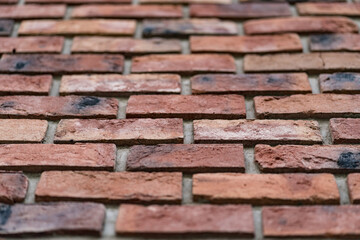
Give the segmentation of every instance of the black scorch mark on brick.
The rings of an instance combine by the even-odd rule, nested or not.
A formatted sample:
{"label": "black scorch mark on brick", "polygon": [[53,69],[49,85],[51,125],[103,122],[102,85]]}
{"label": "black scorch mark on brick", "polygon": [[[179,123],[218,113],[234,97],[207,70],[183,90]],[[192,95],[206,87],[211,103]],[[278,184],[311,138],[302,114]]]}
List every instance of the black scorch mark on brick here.
{"label": "black scorch mark on brick", "polygon": [[5,225],[7,222],[12,213],[11,206],[9,205],[4,204],[0,204],[0,225]]}
{"label": "black scorch mark on brick", "polygon": [[212,82],[213,81],[212,77],[208,76],[203,76],[199,79],[201,79],[201,81],[206,82]]}
{"label": "black scorch mark on brick", "polygon": [[330,46],[335,43],[338,43],[342,41],[342,38],[339,36],[331,34],[324,34],[322,35],[315,35],[311,36],[310,41],[310,42],[314,44],[318,44],[324,46]]}
{"label": "black scorch mark on brick", "polygon": [[24,68],[25,67],[27,63],[22,61],[20,61],[16,63],[15,68],[16,70],[20,70]]}
{"label": "black scorch mark on brick", "polygon": [[342,168],[352,169],[357,168],[360,166],[360,152],[356,153],[350,152],[344,152],[340,154],[340,155],[337,162],[338,166]]}
{"label": "black scorch mark on brick", "polygon": [[336,73],[329,77],[339,82],[353,82],[355,81],[357,77],[352,73]]}
{"label": "black scorch mark on brick", "polygon": [[76,109],[81,110],[85,108],[94,106],[100,103],[100,99],[96,97],[87,96],[85,97],[81,97],[79,101],[75,104]]}
{"label": "black scorch mark on brick", "polygon": [[6,101],[8,102],[3,102],[0,106],[2,108],[13,108],[15,106],[15,102],[11,101]]}

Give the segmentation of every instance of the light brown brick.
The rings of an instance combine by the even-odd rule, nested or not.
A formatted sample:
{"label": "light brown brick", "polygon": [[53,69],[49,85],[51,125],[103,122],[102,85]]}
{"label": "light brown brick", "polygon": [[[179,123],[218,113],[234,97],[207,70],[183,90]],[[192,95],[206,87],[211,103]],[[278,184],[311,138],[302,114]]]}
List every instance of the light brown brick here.
{"label": "light brown brick", "polygon": [[91,172],[87,171],[49,171],[42,174],[35,193],[37,201],[62,201],[66,200],[97,201],[109,203],[131,202],[148,203],[180,203],[182,195],[182,173],[147,173],[139,172],[135,173],[129,172],[107,172],[95,171]]}
{"label": "light brown brick", "polygon": [[334,144],[359,144],[360,142],[360,119],[342,118],[336,118],[334,119],[330,119],[330,131],[332,140]]}
{"label": "light brown brick", "polygon": [[11,19],[30,19],[51,18],[62,18],[65,14],[66,10],[66,6],[64,5],[30,5],[26,4],[28,5],[18,5],[0,6],[0,18]]}
{"label": "light brown brick", "polygon": [[[350,199],[351,203],[355,204],[359,204],[360,202],[360,187],[359,183],[360,179],[360,174],[358,173],[352,173],[354,174],[349,174],[347,178],[347,184],[348,186]],[[350,162],[354,165],[359,166],[360,164],[360,151],[358,151],[358,152],[350,156],[350,154],[348,155],[349,157],[349,162]]]}
{"label": "light brown brick", "polygon": [[47,121],[41,120],[19,119],[0,119],[0,143],[38,143],[44,140],[48,125]]}
{"label": "light brown brick", "polygon": [[142,4],[152,4],[156,3],[163,4],[167,3],[170,4],[185,4],[196,3],[215,4],[227,4],[231,3],[231,0],[140,0],[138,1]]}
{"label": "light brown brick", "polygon": [[49,94],[52,82],[52,75],[37,75],[31,76],[21,75],[11,74],[13,75],[0,74],[0,95],[14,95],[18,94],[29,95],[47,95]]}
{"label": "light brown brick", "polygon": [[360,34],[354,34],[348,33],[346,34],[332,34],[314,35],[310,37],[310,47],[311,51],[360,51]]}
{"label": "light brown brick", "polygon": [[183,139],[183,124],[181,119],[125,119],[103,120],[85,120],[76,119],[72,120],[61,120],[57,128],[55,136],[55,142],[109,142],[123,145],[140,144],[174,143],[182,143]]}
{"label": "light brown brick", "polygon": [[12,204],[16,202],[21,202],[25,199],[28,187],[28,181],[27,177],[23,174],[22,173],[10,172],[0,172],[0,202],[10,204]]}
{"label": "light brown brick", "polygon": [[0,37],[0,53],[60,53],[62,50],[64,42],[64,38],[60,37],[18,37],[16,38]]}
{"label": "light brown brick", "polygon": [[0,20],[0,36],[7,36],[11,35],[12,29],[13,31],[14,21],[12,20]]}
{"label": "light brown brick", "polygon": [[356,3],[334,3],[322,2],[320,3],[299,3],[296,5],[298,13],[301,15],[331,15],[352,16],[360,16],[360,4]]}
{"label": "light brown brick", "polygon": [[356,73],[344,72],[338,72],[340,73],[328,74],[322,74],[319,76],[320,88],[321,92],[326,93],[346,93],[351,94],[356,93],[360,93],[360,74]]}

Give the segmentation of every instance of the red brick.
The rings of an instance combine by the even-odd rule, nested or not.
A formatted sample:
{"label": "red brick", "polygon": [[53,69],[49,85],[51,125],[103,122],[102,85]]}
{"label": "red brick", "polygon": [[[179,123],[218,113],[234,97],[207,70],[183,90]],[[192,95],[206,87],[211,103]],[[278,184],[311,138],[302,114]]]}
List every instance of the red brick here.
{"label": "red brick", "polygon": [[214,174],[195,174],[193,177],[193,195],[195,200],[203,200],[218,203],[249,203],[258,205],[269,204],[338,204],[340,198],[336,182],[334,176],[330,174],[249,174],[227,173],[216,173]]}
{"label": "red brick", "polygon": [[269,96],[259,96],[254,98],[255,112],[257,118],[325,118],[347,116],[360,117],[360,95],[322,94],[308,94],[306,95],[297,95],[273,97]]}
{"label": "red brick", "polygon": [[0,36],[9,36],[11,33],[13,29],[14,23],[14,21],[12,20],[0,20]]}
{"label": "red brick", "polygon": [[167,3],[172,4],[184,4],[197,3],[214,4],[216,3],[221,4],[227,4],[231,3],[231,0],[140,0],[138,1],[142,4],[152,4],[156,3],[163,4]]}
{"label": "red brick", "polygon": [[97,201],[109,203],[131,202],[148,203],[180,203],[182,195],[182,173],[147,173],[139,172],[135,173],[129,172],[111,172],[65,171],[49,171],[42,174],[35,193],[37,201],[62,201],[66,200]]}
{"label": "red brick", "polygon": [[47,170],[113,170],[115,165],[115,157],[116,147],[112,144],[76,144],[72,145],[58,144],[10,144],[6,145],[0,145],[0,170],[17,170],[27,172],[39,172]]}
{"label": "red brick", "polygon": [[63,95],[75,94],[84,95],[109,96],[125,96],[133,94],[162,93],[181,93],[181,79],[179,75],[169,74],[135,74],[127,75],[109,74],[105,75],[101,75],[67,75],[62,77],[60,88],[60,94]]}
{"label": "red brick", "polygon": [[14,38],[2,37],[0,40],[0,53],[59,53],[62,51],[64,40],[64,38],[60,37],[24,37]]}
{"label": "red brick", "polygon": [[333,143],[336,144],[359,144],[360,142],[360,119],[341,118],[337,118],[335,119],[330,119],[330,131]]}
{"label": "red brick", "polygon": [[[348,186],[350,199],[351,203],[355,204],[359,204],[360,202],[360,187],[359,183],[360,179],[360,174],[358,173],[352,173],[354,174],[349,174],[347,178],[347,182]],[[360,151],[356,152],[358,153],[352,155],[351,163],[355,165],[359,165],[360,161]]]}
{"label": "red brick", "polygon": [[155,205],[145,206],[125,204],[120,206],[116,226],[116,232],[121,235],[138,235],[142,236],[147,235],[166,236],[180,235],[178,236],[204,234],[219,235],[243,237],[250,237],[254,236],[254,229],[253,216],[251,206],[245,205],[227,205],[223,206],[205,205],[163,206]]}
{"label": "red brick", "polygon": [[66,6],[64,5],[42,5],[44,6],[38,5],[11,5],[7,6],[0,6],[0,18],[11,19],[28,19],[51,18],[62,18],[65,14],[66,10]]}
{"label": "red brick", "polygon": [[172,171],[195,172],[206,172],[229,171],[244,172],[245,168],[243,146],[234,144],[225,144],[221,145],[215,144],[200,145],[188,144],[165,144],[167,145],[144,146],[131,146],[126,165],[128,171]]}
{"label": "red brick", "polygon": [[70,5],[73,4],[85,4],[94,3],[107,3],[126,4],[131,4],[132,1],[130,0],[25,0],[26,3],[38,3],[42,4],[57,3],[65,3]]}
{"label": "red brick", "polygon": [[124,57],[121,55],[108,55],[104,54],[100,55],[90,54],[77,54],[71,55],[49,54],[34,54],[30,55],[22,54],[12,55],[8,54],[4,54],[0,61],[0,72],[11,73],[9,72],[34,73],[51,73],[55,74],[74,73],[123,73]]}
{"label": "red brick", "polygon": [[182,18],[182,7],[173,5],[81,5],[73,9],[72,16],[74,18],[94,18],[98,17],[113,18],[175,18]]}
{"label": "red brick", "polygon": [[360,4],[354,3],[353,4],[349,3],[331,3],[323,2],[321,3],[298,3],[296,6],[299,14],[302,15],[333,15],[354,16],[360,16]]}
{"label": "red brick", "polygon": [[358,32],[358,27],[356,23],[349,18],[341,17],[292,17],[290,18],[277,18],[261,20],[251,20],[244,23],[244,29],[246,34],[265,34],[294,32],[301,33],[339,33],[354,32]]}
{"label": "red brick", "polygon": [[330,34],[318,35],[314,35],[310,37],[310,47],[311,51],[360,51],[360,35],[358,34],[353,34],[349,33],[347,34]]}
{"label": "red brick", "polygon": [[42,204],[17,204],[13,206],[2,204],[0,206],[3,212],[2,225],[0,232],[0,236],[22,236],[26,235],[31,236],[37,235],[60,234],[93,235],[100,236],[103,226],[105,218],[105,208],[102,204],[90,203],[44,203]]}
{"label": "red brick", "polygon": [[360,74],[354,73],[344,72],[346,73],[338,72],[340,73],[328,74],[321,74],[319,77],[320,84],[320,88],[321,92],[326,93],[346,93],[351,94],[356,93],[360,93]]}
{"label": "red brick", "polygon": [[292,74],[241,74],[237,75],[225,74],[215,74],[197,75],[191,78],[192,94],[218,93],[220,94],[229,93],[233,93],[247,95],[261,95],[265,94],[278,95],[283,95],[299,93],[311,93],[311,88],[308,77],[305,73],[296,73]]}
{"label": "red brick", "polygon": [[92,19],[88,19],[86,20],[32,20],[22,21],[22,22],[18,31],[19,35],[130,35],[134,34],[136,26],[136,22],[132,20],[114,20]]}
{"label": "red brick", "polygon": [[278,207],[264,207],[262,213],[263,227],[264,237],[285,237],[289,238],[294,237],[304,237],[327,238],[338,237],[343,238],[360,236],[360,206],[348,205],[342,206],[312,206],[292,207],[288,206]]}
{"label": "red brick", "polygon": [[34,118],[55,120],[65,118],[116,118],[118,110],[118,100],[113,98],[112,99],[106,98],[91,97],[87,96],[82,97],[76,96],[59,97],[45,96],[7,96],[3,97],[0,97],[0,118]]}
{"label": "red brick", "polygon": [[181,52],[181,40],[167,40],[158,38],[150,39],[141,39],[123,38],[101,37],[75,37],[72,46],[72,52],[82,53],[91,52],[101,53],[103,52],[118,53],[122,53],[130,55],[136,54],[159,53],[177,53]]}
{"label": "red brick", "polygon": [[26,176],[21,173],[9,172],[1,172],[0,175],[0,202],[5,203],[12,204],[16,202],[20,202],[24,201],[27,192],[28,186],[28,180]]}
{"label": "red brick", "polygon": [[97,142],[109,142],[123,145],[140,144],[176,143],[182,143],[183,139],[183,124],[181,119],[124,119],[102,120],[87,120],[75,119],[73,120],[61,120],[58,126],[55,136],[55,142]]}
{"label": "red brick", "polygon": [[177,37],[193,35],[236,35],[238,30],[236,23],[228,21],[221,21],[217,19],[182,19],[178,20],[145,20],[143,23],[143,30],[142,32],[144,37],[162,36],[163,37]]}
{"label": "red brick", "polygon": [[167,118],[176,117],[186,119],[217,119],[221,118],[226,119],[232,119],[245,118],[246,116],[245,100],[243,96],[235,95],[226,95],[222,96],[216,95],[204,95],[200,96],[188,95],[134,95],[129,98],[126,110],[126,114],[127,118],[142,118],[146,117],[157,118]]}
{"label": "red brick", "polygon": [[199,37],[195,36],[190,38],[190,44],[192,52],[212,52],[219,53],[223,52],[230,53],[237,53],[241,54],[248,53],[287,52],[297,52],[302,51],[302,46],[301,41],[298,35],[294,34],[286,34],[282,35],[262,36],[209,36]]}
{"label": "red brick", "polygon": [[48,125],[47,121],[41,120],[19,119],[0,119],[0,143],[38,143],[44,140]]}
{"label": "red brick", "polygon": [[316,121],[288,120],[194,120],[194,137],[195,143],[242,143],[246,145],[252,145],[260,143],[267,144],[308,144],[321,143],[322,141],[318,124]]}
{"label": "red brick", "polygon": [[195,4],[190,6],[190,13],[191,17],[212,17],[221,18],[242,19],[259,18],[274,17],[278,17],[291,16],[291,12],[290,7],[287,3],[265,3],[249,2],[247,3],[223,4],[222,5],[218,4],[204,5],[206,4]]}
{"label": "red brick", "polygon": [[229,55],[217,54],[202,54],[174,55],[168,54],[166,55],[150,55],[138,57],[133,58],[131,69],[132,73],[157,72],[170,72],[188,74],[194,73],[209,72],[227,72],[231,73],[236,72],[236,68],[235,61],[233,57]]}
{"label": "red brick", "polygon": [[49,94],[52,82],[52,75],[37,75],[33,76],[19,75],[6,75],[2,74],[4,75],[0,75],[0,95],[13,95],[17,94],[30,95],[47,95]]}
{"label": "red brick", "polygon": [[356,156],[360,151],[360,146],[352,145],[316,145],[310,146],[288,145],[281,145],[273,147],[266,145],[256,145],[255,150],[255,160],[262,172],[320,172],[343,173],[348,173],[360,170],[360,166],[353,162],[352,156]]}
{"label": "red brick", "polygon": [[0,0],[0,3],[3,4],[14,4],[18,2],[18,0]]}

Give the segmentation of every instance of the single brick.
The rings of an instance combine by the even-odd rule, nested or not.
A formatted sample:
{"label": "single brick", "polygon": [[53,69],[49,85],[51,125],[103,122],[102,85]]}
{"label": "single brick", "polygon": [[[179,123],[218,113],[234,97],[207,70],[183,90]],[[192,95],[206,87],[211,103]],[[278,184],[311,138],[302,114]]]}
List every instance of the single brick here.
{"label": "single brick", "polygon": [[194,172],[216,172],[229,171],[244,172],[245,168],[243,146],[235,144],[225,144],[221,145],[215,144],[198,145],[190,144],[165,144],[167,145],[144,146],[131,146],[126,165],[128,171],[171,171]]}
{"label": "single brick", "polygon": [[35,194],[37,201],[67,201],[71,200],[84,201],[88,200],[109,203],[131,202],[148,203],[180,203],[182,196],[182,173],[160,173],[128,172],[76,171],[51,171],[42,173]]}
{"label": "single brick", "polygon": [[130,0],[25,0],[27,4],[28,3],[38,3],[42,4],[57,3],[65,3],[71,5],[77,4],[102,3],[102,4],[105,3],[127,4],[131,4],[132,1]]}
{"label": "single brick", "polygon": [[6,37],[0,37],[0,53],[61,53],[63,47],[64,41],[64,37],[18,37],[14,38]]}
{"label": "single brick", "polygon": [[0,20],[0,36],[9,36],[11,33],[14,25],[14,21],[12,20]]}
{"label": "single brick", "polygon": [[185,55],[177,54],[168,54],[164,55],[151,55],[136,57],[133,58],[131,69],[132,73],[138,73],[151,72],[155,73],[170,72],[188,74],[206,72],[225,72],[232,73],[236,72],[236,67],[234,58],[232,56],[223,54],[189,54]]}
{"label": "single brick", "polygon": [[10,144],[6,145],[0,145],[0,170],[17,170],[27,172],[39,172],[47,170],[113,170],[115,165],[116,146],[112,144],[75,144],[71,145],[59,144]]}
{"label": "single brick", "polygon": [[132,20],[115,20],[93,19],[89,19],[85,20],[32,20],[22,21],[18,31],[19,35],[130,35],[134,34],[136,26],[136,22]]}
{"label": "single brick", "polygon": [[122,53],[130,55],[135,54],[160,53],[181,53],[181,41],[173,39],[174,40],[167,40],[158,38],[150,39],[140,39],[124,38],[102,37],[75,37],[73,41],[72,48],[71,52],[80,53],[93,52],[100,53],[104,52],[117,53]]}
{"label": "single brick", "polygon": [[360,95],[330,94],[308,94],[304,95],[297,95],[273,97],[269,96],[259,96],[254,98],[255,112],[257,118],[320,118],[343,117],[345,116],[360,117]]}
{"label": "single brick", "polygon": [[[60,88],[60,94],[63,95],[75,94],[84,95],[109,96],[125,96],[133,94],[142,94],[155,93],[159,94],[170,93],[181,93],[181,79],[179,75],[171,74],[133,74],[129,75],[107,74],[102,74],[100,75],[67,75],[62,77]],[[1,90],[1,83],[0,88]]]}
{"label": "single brick", "polygon": [[360,4],[356,3],[333,3],[322,2],[320,3],[299,3],[296,5],[298,13],[301,15],[331,15],[352,16],[360,16]]}
{"label": "single brick", "polygon": [[192,52],[211,52],[220,53],[224,52],[229,53],[237,53],[241,54],[248,53],[255,53],[288,52],[297,52],[302,51],[302,44],[300,39],[297,34],[285,34],[281,35],[259,36],[194,36],[190,38],[190,46]]}
{"label": "single brick", "polygon": [[173,143],[183,143],[183,123],[181,119],[124,119],[102,120],[88,120],[74,119],[72,120],[61,120],[57,128],[55,136],[55,142],[61,143],[70,142],[109,142],[121,145],[144,144]]}
{"label": "single brick", "polygon": [[41,120],[19,119],[0,119],[0,143],[39,143],[44,140],[48,125],[47,121]]}
{"label": "single brick", "polygon": [[342,17],[292,17],[288,18],[278,18],[259,20],[251,20],[244,23],[244,29],[246,34],[262,34],[285,33],[289,32],[306,33],[339,33],[354,32],[358,32],[358,27],[355,22],[348,18]]}
{"label": "single brick", "polygon": [[311,93],[311,88],[308,77],[305,73],[294,73],[292,74],[241,74],[237,75],[227,74],[213,74],[197,75],[191,78],[191,83],[192,93],[194,94],[217,93],[215,94],[234,93],[248,95],[264,95],[268,94],[275,95],[282,95],[300,93]]}
{"label": "single brick", "polygon": [[334,119],[330,119],[330,133],[332,138],[332,142],[335,144],[359,144],[360,142],[360,119],[340,118],[336,118]]}
{"label": "single brick", "polygon": [[114,98],[111,99],[107,98],[100,98],[91,96],[68,96],[64,97],[42,96],[5,96],[0,98],[0,118],[33,118],[57,120],[64,118],[116,118],[118,110],[118,100]]}
{"label": "single brick", "polygon": [[360,237],[360,206],[350,205],[344,205],[342,206],[310,206],[292,207],[288,206],[276,207],[264,207],[262,211],[263,232],[265,237],[285,237],[289,238],[293,237],[303,237],[326,238],[339,237],[343,239],[350,237]]}
{"label": "single brick", "polygon": [[360,156],[360,146],[352,145],[316,145],[310,146],[288,145],[271,146],[267,145],[256,145],[255,150],[255,160],[257,164],[262,172],[272,172],[276,173],[281,172],[320,172],[343,173],[347,173],[356,171],[360,171],[360,157],[357,161],[356,156]]}
{"label": "single brick", "polygon": [[246,116],[245,100],[243,96],[235,95],[167,95],[134,95],[129,98],[126,110],[126,118],[142,118],[146,117],[157,118],[168,118],[199,119],[234,119],[245,118]]}
{"label": "single brick", "polygon": [[0,95],[21,95],[19,94],[26,95],[47,95],[49,94],[52,82],[52,75],[36,75],[32,76],[20,75],[13,74],[13,75],[0,74]]}
{"label": "single brick", "polygon": [[360,35],[358,34],[354,34],[349,33],[345,34],[332,34],[314,35],[310,37],[310,47],[311,51],[360,51]]}
{"label": "single brick", "polygon": [[195,143],[242,143],[246,145],[252,145],[260,143],[267,144],[308,144],[321,143],[322,141],[319,126],[316,121],[290,120],[194,120],[194,137]]}
{"label": "single brick", "polygon": [[18,0],[0,0],[0,3],[3,4],[14,4],[18,3]]}
{"label": "single brick", "polygon": [[356,73],[344,72],[338,72],[340,73],[328,74],[321,74],[319,77],[320,84],[320,88],[321,92],[326,93],[346,93],[351,94],[356,93],[360,93],[360,74]]}
{"label": "single brick", "polygon": [[254,237],[254,229],[253,216],[251,206],[245,205],[226,205],[222,206],[210,205],[195,205],[173,206],[167,205],[163,206],[155,205],[145,206],[125,204],[120,206],[116,226],[116,232],[121,235],[133,235],[146,236],[150,235],[161,236],[177,235],[182,236],[186,235],[211,234],[211,236],[223,235],[227,236],[250,237]]}
{"label": "single brick", "polygon": [[143,23],[143,30],[142,32],[144,37],[152,37],[156,36],[169,37],[177,37],[193,35],[233,35],[237,34],[237,25],[233,22],[225,21],[221,21],[217,19],[182,19],[178,20],[145,20]]}
{"label": "single brick", "polygon": [[35,235],[54,234],[93,235],[100,236],[105,220],[105,208],[102,204],[92,203],[42,203],[40,204],[17,204],[12,206],[3,204],[0,204],[0,208],[2,211],[2,226],[0,230],[0,236],[20,236],[27,235],[31,236]]}
{"label": "single brick", "polygon": [[203,200],[215,203],[249,203],[257,205],[272,204],[339,204],[340,198],[336,182],[334,176],[330,174],[255,174],[221,173],[213,173],[205,174],[195,174],[193,177],[193,196],[196,201]]}
{"label": "single brick", "polygon": [[231,0],[140,0],[138,1],[142,4],[155,4],[153,3],[164,4],[166,3],[171,4],[187,4],[196,3],[215,4],[230,4],[231,2]]}
{"label": "single brick", "polygon": [[26,4],[28,5],[18,5],[0,6],[0,19],[29,19],[50,18],[62,18],[65,14],[66,10],[66,6],[64,5],[30,5]]}
{"label": "single brick", "polygon": [[[28,181],[27,177],[23,174],[22,173],[10,172],[0,172],[0,202],[10,204],[12,204],[16,202],[20,202],[24,201],[27,192],[28,186]],[[1,234],[1,229],[0,232]]]}
{"label": "single brick", "polygon": [[171,5],[81,5],[73,9],[71,17],[76,18],[94,18],[98,17],[113,18],[167,18],[181,18],[183,14],[181,6]]}
{"label": "single brick", "polygon": [[218,18],[243,19],[257,18],[278,17],[282,17],[291,16],[291,12],[290,7],[287,3],[270,3],[262,2],[264,3],[252,2],[246,3],[224,4],[206,4],[194,4],[190,6],[190,13],[191,17],[213,17]]}
{"label": "single brick", "polygon": [[90,54],[75,54],[71,55],[49,54],[33,54],[29,55],[23,54],[12,55],[8,54],[4,54],[0,61],[0,72],[11,73],[11,72],[32,73],[51,73],[55,74],[74,73],[123,73],[124,57],[121,55],[108,55],[104,54],[100,55]]}
{"label": "single brick", "polygon": [[[354,174],[349,174],[347,178],[347,184],[348,186],[350,199],[351,203],[355,204],[359,204],[360,202],[360,184],[359,186],[360,178],[360,174],[358,173],[352,173]],[[353,163],[357,165],[357,167],[360,163],[360,151],[355,155],[353,155]]]}

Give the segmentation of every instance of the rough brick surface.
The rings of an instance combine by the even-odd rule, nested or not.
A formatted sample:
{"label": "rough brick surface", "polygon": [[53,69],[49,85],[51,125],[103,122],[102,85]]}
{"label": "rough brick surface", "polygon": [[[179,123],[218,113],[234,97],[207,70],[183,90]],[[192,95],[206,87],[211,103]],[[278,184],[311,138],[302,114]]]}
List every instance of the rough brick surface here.
{"label": "rough brick surface", "polygon": [[10,204],[12,204],[16,202],[20,202],[24,201],[27,192],[28,186],[28,180],[26,176],[21,173],[9,172],[0,172],[0,202]]}
{"label": "rough brick surface", "polygon": [[339,72],[341,73],[327,74],[322,74],[319,76],[320,88],[321,92],[326,93],[360,93],[360,74],[356,73],[344,72]]}
{"label": "rough brick surface", "polygon": [[62,51],[64,40],[62,37],[30,37],[14,38],[0,37],[0,53],[59,53]]}
{"label": "rough brick surface", "polygon": [[12,20],[0,20],[0,36],[8,36],[10,35],[14,25],[14,21]]}
{"label": "rough brick surface", "polygon": [[54,201],[73,200],[82,201],[87,200],[104,202],[109,203],[130,202],[151,203],[178,203],[181,201],[182,187],[182,173],[148,173],[138,172],[134,173],[128,172],[92,172],[84,171],[80,172],[68,171],[51,171],[42,173],[42,174],[35,193],[37,201]]}
{"label": "rough brick surface", "polygon": [[46,5],[42,6],[36,5],[27,5],[13,6],[9,5],[11,6],[0,6],[0,18],[17,19],[30,19],[35,18],[33,19],[46,18],[62,18],[65,14],[66,10],[66,6],[64,5]]}
{"label": "rough brick surface", "polygon": [[227,4],[231,3],[231,0],[140,0],[138,1],[142,4],[150,4],[157,3],[162,4],[166,3],[177,4],[181,4],[198,3],[215,4]]}
{"label": "rough brick surface", "polygon": [[51,87],[52,81],[52,75],[37,75],[33,76],[19,75],[14,74],[12,75],[0,74],[0,95],[13,95],[17,94],[28,95],[48,95]]}
{"label": "rough brick surface", "polygon": [[254,233],[253,215],[250,206],[246,205],[234,205],[216,206],[212,205],[182,206],[171,206],[167,205],[163,206],[155,205],[145,206],[125,204],[120,206],[116,226],[116,233],[123,235],[174,235],[183,236],[187,234],[196,234],[231,235],[245,237],[252,237]]}
{"label": "rough brick surface", "polygon": [[165,145],[145,146],[131,146],[126,165],[128,171],[172,171],[195,172],[214,172],[231,171],[244,172],[245,168],[243,146],[235,144],[225,144],[221,145],[213,144],[200,145],[186,144],[169,144]]}
{"label": "rough brick surface", "polygon": [[[349,194],[351,203],[356,204],[360,203],[360,185],[359,183],[360,179],[360,175],[359,173],[355,173],[353,174],[349,174],[347,180],[347,182],[349,190]],[[358,164],[360,163],[360,150],[355,156]]]}
{"label": "rough brick surface", "polygon": [[184,95],[139,95],[137,96],[131,96],[129,99],[126,110],[126,116],[129,118],[141,118],[145,117],[158,118],[176,117],[186,119],[233,119],[246,118],[245,100],[243,96],[235,95],[218,96],[216,95],[204,95],[200,96]]}
{"label": "rough brick surface", "polygon": [[47,3],[45,4],[52,3],[58,3],[75,4],[94,3],[118,3],[127,4],[131,3],[131,0],[26,0],[26,3]]}
{"label": "rough brick surface", "polygon": [[346,34],[332,34],[314,35],[310,37],[310,49],[313,51],[360,51],[360,35],[358,34],[353,34],[350,33]]}
{"label": "rough brick surface", "polygon": [[55,136],[55,142],[109,142],[119,144],[125,144],[129,145],[134,144],[146,144],[169,143],[181,143],[183,140],[183,124],[181,119],[125,119],[103,120],[85,120],[75,119],[73,120],[61,120],[57,128]]}
{"label": "rough brick surface", "polygon": [[216,203],[249,203],[258,205],[271,204],[334,204],[339,203],[339,193],[334,176],[330,174],[284,174],[280,175],[276,174],[248,174],[226,173],[218,173],[214,174],[195,174],[193,178],[193,195],[195,200],[203,200]]}
{"label": "rough brick surface", "polygon": [[32,143],[30,142],[37,143],[42,142],[45,137],[48,125],[47,121],[41,120],[19,119],[0,119],[0,143]]}
{"label": "rough brick surface", "polygon": [[338,118],[336,119],[330,119],[330,131],[332,140],[334,144],[345,144],[350,143],[359,144],[360,142],[360,119],[354,119]]}
{"label": "rough brick surface", "polygon": [[298,13],[301,15],[331,15],[352,16],[360,16],[360,4],[356,3],[352,4],[348,3],[329,3],[324,2],[320,3],[300,3],[296,5],[297,7]]}

